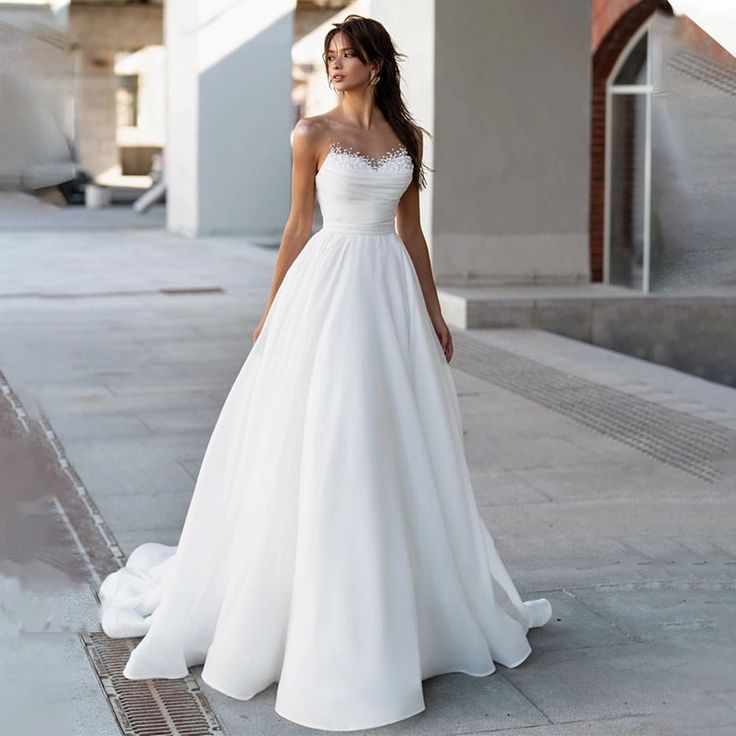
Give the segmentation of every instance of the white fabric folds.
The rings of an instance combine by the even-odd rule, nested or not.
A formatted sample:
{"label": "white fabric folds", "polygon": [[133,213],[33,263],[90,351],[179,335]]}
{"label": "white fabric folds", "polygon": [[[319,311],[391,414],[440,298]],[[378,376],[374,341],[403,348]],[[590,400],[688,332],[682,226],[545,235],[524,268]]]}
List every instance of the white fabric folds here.
{"label": "white fabric folds", "polygon": [[133,551],[126,567],[106,578],[100,591],[102,627],[110,637],[144,636],[128,660],[123,674],[130,679],[181,678],[192,665],[203,664],[202,677],[212,688],[245,701],[277,681],[276,712],[295,723],[326,730],[364,729],[395,722],[424,710],[422,679],[454,671],[484,677],[495,670],[495,662],[514,668],[529,656],[528,628],[544,623],[552,612],[546,599],[522,602],[476,506],[464,452],[461,416],[452,375],[428,316],[413,263],[392,224],[397,202],[411,180],[411,161],[404,151],[375,166],[365,157],[335,149],[317,174],[318,195],[325,223],[300,252],[282,282],[259,337],[235,379],[209,441],[178,546],[144,544]]}

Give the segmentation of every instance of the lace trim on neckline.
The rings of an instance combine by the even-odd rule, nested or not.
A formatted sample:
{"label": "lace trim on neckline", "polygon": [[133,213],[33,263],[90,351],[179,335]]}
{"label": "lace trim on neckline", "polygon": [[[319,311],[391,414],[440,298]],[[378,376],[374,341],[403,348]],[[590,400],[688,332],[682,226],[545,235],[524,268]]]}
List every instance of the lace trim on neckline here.
{"label": "lace trim on neckline", "polygon": [[364,169],[366,166],[372,170],[378,170],[387,167],[396,169],[405,167],[405,160],[412,161],[405,146],[402,144],[391,149],[378,156],[373,156],[356,150],[351,146],[345,146],[339,143],[331,142],[321,170],[328,157],[333,156],[344,161],[352,168]]}

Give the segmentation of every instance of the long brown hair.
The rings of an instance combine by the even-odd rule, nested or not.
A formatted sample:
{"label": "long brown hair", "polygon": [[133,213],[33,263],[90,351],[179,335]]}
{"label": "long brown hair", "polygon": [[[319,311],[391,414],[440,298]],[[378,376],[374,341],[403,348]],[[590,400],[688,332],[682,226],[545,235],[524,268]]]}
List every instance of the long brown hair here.
{"label": "long brown hair", "polygon": [[342,33],[349,39],[358,58],[365,64],[376,62],[380,63],[379,80],[375,86],[374,99],[377,106],[409,154],[414,164],[413,181],[421,189],[426,187],[425,164],[419,160],[419,137],[424,131],[429,137],[430,133],[416,123],[408,111],[402,94],[400,82],[399,59],[407,56],[397,51],[389,34],[381,23],[373,19],[350,13],[341,23],[333,23],[333,27],[325,35],[323,60],[329,81],[329,69],[327,58],[331,42],[336,34]]}

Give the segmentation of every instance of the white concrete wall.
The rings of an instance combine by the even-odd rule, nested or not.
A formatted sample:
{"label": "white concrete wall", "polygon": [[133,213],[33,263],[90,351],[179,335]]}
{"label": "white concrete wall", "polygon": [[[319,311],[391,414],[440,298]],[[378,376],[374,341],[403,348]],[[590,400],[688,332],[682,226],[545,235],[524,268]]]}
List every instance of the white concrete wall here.
{"label": "white concrete wall", "polygon": [[257,0],[170,0],[166,8],[166,33],[168,80],[168,133],[167,137],[168,223],[170,230],[188,234],[241,233],[271,242],[279,240],[288,214],[290,194],[291,70],[294,0],[271,0],[268,4]]}
{"label": "white concrete wall", "polygon": [[115,49],[79,48],[75,52],[77,61],[76,70],[75,104],[76,108],[75,125],[75,138],[80,165],[93,177],[115,173],[119,166],[119,157],[116,139],[117,121],[116,97],[117,81],[114,73]]}
{"label": "white concrete wall", "polygon": [[591,12],[589,0],[557,0],[553,3],[530,0],[455,0],[436,4],[435,95],[436,172],[433,202],[434,213],[433,260],[437,281],[444,284],[588,280],[588,212],[590,93],[590,34]]}
{"label": "white concrete wall", "polygon": [[165,6],[164,25],[164,37],[166,52],[167,84],[166,105],[167,125],[165,159],[167,190],[167,226],[172,231],[191,236],[197,234],[199,226],[199,148],[198,144],[199,128],[199,84],[196,55],[197,43],[196,29],[198,21],[197,0],[169,0]]}
{"label": "white concrete wall", "polygon": [[590,124],[590,3],[586,0],[559,0],[554,3],[540,3],[535,0],[455,0],[451,3],[432,0],[370,0],[367,14],[382,22],[408,59],[403,64],[404,92],[411,113],[435,138],[425,137],[425,160],[435,171],[421,196],[422,222],[438,284],[454,284],[589,280],[588,229],[589,130]]}
{"label": "white concrete wall", "polygon": [[164,103],[166,84],[166,71],[165,50],[162,45],[154,45],[137,50],[115,64],[115,75],[138,75],[138,121],[135,127],[122,126],[117,128],[117,144],[125,146],[163,146],[165,141],[166,120]]}

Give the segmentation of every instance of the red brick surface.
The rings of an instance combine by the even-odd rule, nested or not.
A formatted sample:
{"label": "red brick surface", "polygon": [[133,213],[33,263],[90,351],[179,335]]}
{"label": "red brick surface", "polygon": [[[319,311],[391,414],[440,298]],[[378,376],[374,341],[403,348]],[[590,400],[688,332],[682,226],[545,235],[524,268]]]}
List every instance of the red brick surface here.
{"label": "red brick surface", "polygon": [[628,42],[645,21],[659,6],[658,0],[639,0],[635,2],[620,0],[593,0],[593,36],[595,44],[596,34],[606,29],[605,35],[599,39],[593,54],[592,65],[590,188],[589,229],[591,281],[598,282],[603,281],[605,158],[606,81],[614,65]]}
{"label": "red brick surface", "polygon": [[600,43],[605,36],[624,14],[633,7],[640,4],[640,0],[592,0],[592,50],[594,54]]}
{"label": "red brick surface", "polygon": [[[591,277],[593,281],[602,281],[603,275],[605,140],[605,128],[606,108],[605,87],[608,76],[627,43],[644,21],[658,8],[668,11],[668,4],[659,0],[592,0],[592,89],[591,108],[590,205],[589,212]],[[716,61],[732,65],[735,61],[733,56],[686,16],[676,16],[674,31],[692,50]]]}

